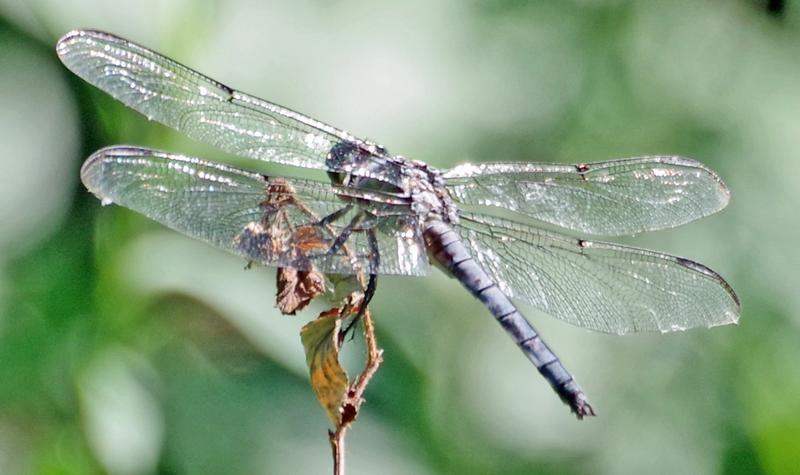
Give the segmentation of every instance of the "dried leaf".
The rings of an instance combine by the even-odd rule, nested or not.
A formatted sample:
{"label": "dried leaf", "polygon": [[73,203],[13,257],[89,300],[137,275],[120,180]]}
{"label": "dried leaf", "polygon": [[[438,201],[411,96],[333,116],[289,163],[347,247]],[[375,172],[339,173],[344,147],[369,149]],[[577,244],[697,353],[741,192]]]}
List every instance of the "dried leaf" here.
{"label": "dried leaf", "polygon": [[338,336],[341,325],[340,314],[338,308],[323,313],[315,320],[305,325],[301,331],[301,339],[305,350],[312,388],[333,424],[338,428],[341,423],[343,402],[349,385],[348,377],[338,360],[339,349]]}
{"label": "dried leaf", "polygon": [[320,218],[296,199],[294,187],[284,178],[266,178],[265,199],[259,203],[262,214],[259,220],[247,223],[233,239],[233,243],[237,250],[256,261],[264,263],[283,261],[295,262],[301,267],[309,267],[308,254],[327,251],[333,243],[329,233],[315,223]]}
{"label": "dried leaf", "polygon": [[277,290],[276,303],[280,311],[286,315],[293,315],[299,310],[304,308],[317,296],[325,292],[325,284],[324,275],[315,269],[308,271],[300,270],[293,268],[279,268],[277,271]]}

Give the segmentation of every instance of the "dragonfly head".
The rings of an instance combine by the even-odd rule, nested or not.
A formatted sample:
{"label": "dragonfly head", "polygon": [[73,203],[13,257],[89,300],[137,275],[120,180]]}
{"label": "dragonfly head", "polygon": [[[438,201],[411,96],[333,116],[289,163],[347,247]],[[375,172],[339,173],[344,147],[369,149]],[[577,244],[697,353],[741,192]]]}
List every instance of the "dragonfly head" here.
{"label": "dragonfly head", "polygon": [[363,189],[399,193],[405,191],[399,188],[400,178],[400,172],[396,163],[392,161],[385,148],[379,145],[366,142],[340,141],[331,148],[326,159],[326,165],[330,179],[337,184]]}

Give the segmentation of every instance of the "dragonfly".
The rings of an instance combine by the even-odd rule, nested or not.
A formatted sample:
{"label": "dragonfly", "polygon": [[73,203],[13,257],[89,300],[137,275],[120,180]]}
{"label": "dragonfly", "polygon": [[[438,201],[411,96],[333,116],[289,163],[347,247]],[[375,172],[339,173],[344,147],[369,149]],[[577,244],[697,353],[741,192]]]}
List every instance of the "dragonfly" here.
{"label": "dragonfly", "polygon": [[134,210],[173,229],[263,265],[341,275],[369,275],[365,296],[367,304],[375,291],[378,275],[425,276],[434,265],[458,281],[484,305],[578,419],[596,414],[577,381],[514,302],[519,301],[575,326],[606,333],[668,332],[737,323],[741,305],[731,286],[711,268],[687,258],[578,236],[622,236],[679,226],[722,210],[729,202],[729,190],[717,174],[697,161],[676,156],[647,156],[571,165],[523,162],[464,164],[445,170],[389,153],[386,148],[286,108],[236,90],[138,44],[101,31],[76,30],[58,40],[57,53],[66,68],[133,109],[196,140],[248,159],[317,170],[326,175],[318,180],[273,176],[213,161],[135,146],[110,146],[93,153],[81,167],[82,182],[105,204],[114,203]]}

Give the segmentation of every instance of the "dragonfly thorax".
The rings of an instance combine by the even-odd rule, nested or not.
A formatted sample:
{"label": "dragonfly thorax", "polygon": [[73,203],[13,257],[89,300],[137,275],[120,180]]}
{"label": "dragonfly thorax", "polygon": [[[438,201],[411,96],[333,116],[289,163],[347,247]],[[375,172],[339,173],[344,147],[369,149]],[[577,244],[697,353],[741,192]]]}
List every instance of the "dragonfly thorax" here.
{"label": "dragonfly thorax", "polygon": [[413,211],[424,221],[430,219],[444,220],[453,223],[458,221],[456,207],[445,188],[441,172],[423,162],[390,155],[384,147],[367,142],[342,141],[335,144],[328,153],[326,164],[329,170],[328,175],[336,184],[362,189],[396,194],[411,198]]}
{"label": "dragonfly thorax", "polygon": [[414,160],[405,160],[406,164],[404,170],[408,185],[408,192],[412,199],[412,208],[422,221],[441,220],[450,223],[458,223],[458,214],[456,206],[446,189],[444,179],[440,171],[423,162]]}

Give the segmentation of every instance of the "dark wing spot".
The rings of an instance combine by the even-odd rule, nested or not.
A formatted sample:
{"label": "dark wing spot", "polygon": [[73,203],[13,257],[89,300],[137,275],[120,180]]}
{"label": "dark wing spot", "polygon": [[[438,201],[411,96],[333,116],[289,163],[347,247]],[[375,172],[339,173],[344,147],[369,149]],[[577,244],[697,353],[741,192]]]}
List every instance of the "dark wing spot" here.
{"label": "dark wing spot", "polygon": [[697,272],[702,273],[706,275],[715,275],[710,269],[703,265],[694,261],[684,258],[680,257],[676,257],[677,262],[684,267],[688,268]]}
{"label": "dark wing spot", "polygon": [[586,179],[585,173],[590,170],[589,169],[589,165],[585,164],[578,164],[574,166],[576,170],[581,178],[581,179],[585,181]]}
{"label": "dark wing spot", "polygon": [[226,101],[228,102],[232,102],[234,98],[234,93],[235,91],[231,88],[221,83],[217,85],[227,94]]}
{"label": "dark wing spot", "polygon": [[676,262],[682,266],[704,275],[716,281],[732,298],[738,307],[740,307],[740,301],[737,295],[726,281],[714,271],[704,265],[686,258],[676,257]]}

